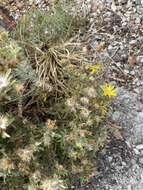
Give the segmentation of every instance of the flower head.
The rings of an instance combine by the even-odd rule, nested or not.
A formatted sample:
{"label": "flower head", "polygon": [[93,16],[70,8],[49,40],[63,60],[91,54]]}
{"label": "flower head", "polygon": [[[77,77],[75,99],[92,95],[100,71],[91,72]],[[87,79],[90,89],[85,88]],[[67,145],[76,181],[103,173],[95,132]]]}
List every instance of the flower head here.
{"label": "flower head", "polygon": [[33,156],[33,149],[29,148],[25,149],[27,148],[23,149],[19,149],[17,150],[17,154],[21,159],[23,162],[30,162]]}
{"label": "flower head", "polygon": [[89,99],[86,97],[81,97],[80,100],[83,105],[89,105]]}
{"label": "flower head", "polygon": [[102,86],[103,94],[104,96],[108,96],[109,98],[112,97],[116,96],[117,94],[115,87],[109,84],[106,84]]}
{"label": "flower head", "polygon": [[8,158],[4,158],[0,159],[0,171],[6,172],[10,172],[10,169],[11,171],[14,167],[12,160]]}
{"label": "flower head", "polygon": [[35,183],[39,182],[41,178],[41,174],[39,170],[36,170],[35,172],[31,174],[31,178]]}
{"label": "flower head", "polygon": [[9,138],[10,136],[11,135],[7,134],[6,130],[9,125],[10,124],[8,119],[7,116],[0,115],[0,126],[1,134],[2,138]]}
{"label": "flower head", "polygon": [[6,76],[4,75],[0,75],[0,89],[1,89],[8,86],[9,85],[9,81],[8,81]]}
{"label": "flower head", "polygon": [[23,161],[19,162],[17,166],[18,166],[18,168],[19,172],[24,173],[24,174],[29,175],[30,171],[29,165],[25,162],[21,162]]}
{"label": "flower head", "polygon": [[88,118],[90,113],[90,111],[85,107],[81,107],[81,109],[80,113],[83,118]]}
{"label": "flower head", "polygon": [[99,64],[95,64],[97,65],[91,65],[89,68],[90,73],[92,74],[96,73],[101,69],[101,65]]}
{"label": "flower head", "polygon": [[53,120],[48,119],[46,122],[46,126],[49,130],[50,129],[56,128],[56,122],[57,121]]}
{"label": "flower head", "polygon": [[75,106],[76,108],[76,101],[74,97],[70,97],[72,98],[68,98],[65,103],[68,108],[70,108],[71,111],[74,112],[76,111]]}
{"label": "flower head", "polygon": [[0,118],[0,129],[2,130],[6,130],[7,126],[9,125],[8,118],[5,116],[1,115]]}
{"label": "flower head", "polygon": [[65,188],[64,184],[63,186],[63,181],[56,178],[50,179],[46,178],[48,179],[43,180],[41,186],[42,189],[45,190],[64,190]]}
{"label": "flower head", "polygon": [[5,74],[1,73],[0,74],[0,91],[4,88],[8,87],[10,83],[10,78],[11,80],[10,74],[11,70],[8,70]]}
{"label": "flower head", "polygon": [[91,87],[86,87],[88,88],[84,88],[84,91],[83,89],[85,96],[88,96],[89,98],[93,98],[97,96],[97,92],[96,92],[95,88]]}

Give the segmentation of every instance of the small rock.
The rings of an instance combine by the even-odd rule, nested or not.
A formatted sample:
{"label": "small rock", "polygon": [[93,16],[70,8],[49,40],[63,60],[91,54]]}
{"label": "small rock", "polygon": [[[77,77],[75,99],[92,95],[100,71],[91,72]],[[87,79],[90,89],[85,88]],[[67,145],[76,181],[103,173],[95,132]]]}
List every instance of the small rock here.
{"label": "small rock", "polygon": [[126,70],[125,68],[124,72],[127,76],[129,74],[129,70]]}
{"label": "small rock", "polygon": [[140,158],[139,161],[140,164],[143,164],[143,158]]}
{"label": "small rock", "polygon": [[125,166],[126,166],[126,164],[123,160],[122,165]]}
{"label": "small rock", "polygon": [[132,189],[131,185],[128,185],[127,188],[127,190],[132,190]]}
{"label": "small rock", "polygon": [[137,40],[132,40],[128,43],[131,45],[135,45],[137,42]]}
{"label": "small rock", "polygon": [[139,42],[142,43],[143,43],[143,36],[139,36],[138,39]]}
{"label": "small rock", "polygon": [[114,157],[109,156],[108,159],[109,162],[111,162],[113,158]]}
{"label": "small rock", "polygon": [[139,88],[134,88],[134,92],[138,94],[139,94],[140,90]]}
{"label": "small rock", "polygon": [[136,24],[140,24],[141,22],[141,18],[139,17],[137,17],[135,21]]}
{"label": "small rock", "polygon": [[140,144],[136,146],[136,149],[141,150],[143,149],[143,144]]}
{"label": "small rock", "polygon": [[135,75],[135,71],[133,70],[131,71],[130,72],[131,75]]}
{"label": "small rock", "polygon": [[112,116],[112,120],[114,121],[118,121],[121,115],[121,113],[117,111],[115,111]]}
{"label": "small rock", "polygon": [[137,56],[136,60],[138,64],[143,64],[143,55],[139,56]]}
{"label": "small rock", "polygon": [[140,86],[141,84],[141,82],[139,80],[136,84],[136,86]]}
{"label": "small rock", "polygon": [[121,63],[119,62],[116,63],[117,67],[121,67]]}
{"label": "small rock", "polygon": [[134,153],[137,155],[139,155],[140,154],[139,149],[138,151],[135,147],[134,149]]}

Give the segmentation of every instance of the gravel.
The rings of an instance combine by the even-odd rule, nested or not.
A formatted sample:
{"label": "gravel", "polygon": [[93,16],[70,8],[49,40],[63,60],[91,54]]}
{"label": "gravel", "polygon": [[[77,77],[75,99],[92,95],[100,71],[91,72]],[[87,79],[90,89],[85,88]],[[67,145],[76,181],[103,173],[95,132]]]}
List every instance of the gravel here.
{"label": "gravel", "polygon": [[120,125],[122,129],[122,133],[123,137],[122,139],[118,139],[110,136],[111,141],[102,151],[97,154],[96,163],[96,171],[95,175],[87,186],[82,187],[80,190],[139,190],[143,190],[143,105],[139,99],[139,95],[128,91],[123,88],[118,88],[118,95],[113,102],[112,109],[109,116],[116,125]]}
{"label": "gravel", "polygon": [[97,170],[94,177],[91,179],[90,183],[80,189],[81,190],[142,190],[143,188],[143,54],[142,56],[143,48],[142,44],[143,24],[143,1],[138,1],[128,0],[124,1],[120,0],[120,2],[116,7],[116,11],[114,11],[112,0],[100,1],[95,0],[93,4],[100,4],[100,8],[91,14],[91,19],[89,31],[91,33],[90,38],[91,47],[95,49],[99,42],[95,36],[100,36],[100,41],[105,41],[106,45],[104,49],[95,53],[94,56],[94,62],[100,62],[104,64],[105,70],[105,75],[108,81],[118,86],[118,96],[113,100],[112,107],[110,111],[109,118],[114,124],[121,127],[123,139],[112,139],[110,143],[97,155],[96,164]]}
{"label": "gravel", "polygon": [[[86,40],[92,51],[92,57],[90,56],[90,60],[95,63],[98,62],[103,64],[106,72],[104,77],[106,77],[107,81],[114,83],[118,88],[118,96],[113,101],[109,115],[109,119],[116,125],[121,127],[122,135],[122,140],[111,136],[111,140],[107,146],[100,152],[96,156],[96,170],[95,175],[86,186],[79,188],[73,188],[80,190],[143,190],[143,52],[143,45],[142,47],[143,39],[142,35],[143,33],[143,0],[120,0],[118,4],[113,4],[113,0],[91,0],[87,1],[79,0],[77,3],[81,10],[83,16],[89,15],[90,25],[87,27],[88,29],[82,38],[83,42]],[[7,8],[16,21],[22,13],[23,14],[30,9],[36,6],[48,10],[48,6],[51,1],[43,0],[3,0],[0,4]],[[95,51],[100,42],[105,42],[105,47],[99,51]]]}

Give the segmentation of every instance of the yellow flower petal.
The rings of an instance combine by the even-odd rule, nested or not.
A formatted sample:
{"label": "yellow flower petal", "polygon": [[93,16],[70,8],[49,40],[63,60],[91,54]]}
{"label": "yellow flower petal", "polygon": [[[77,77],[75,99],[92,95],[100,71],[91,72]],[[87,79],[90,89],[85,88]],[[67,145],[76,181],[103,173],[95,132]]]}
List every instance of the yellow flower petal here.
{"label": "yellow flower petal", "polygon": [[112,97],[116,96],[117,94],[115,87],[109,84],[106,84],[102,86],[103,94],[104,96],[108,96],[109,98]]}
{"label": "yellow flower petal", "polygon": [[96,73],[101,69],[101,65],[99,64],[95,64],[97,65],[92,65],[88,68],[89,70],[92,74]]}

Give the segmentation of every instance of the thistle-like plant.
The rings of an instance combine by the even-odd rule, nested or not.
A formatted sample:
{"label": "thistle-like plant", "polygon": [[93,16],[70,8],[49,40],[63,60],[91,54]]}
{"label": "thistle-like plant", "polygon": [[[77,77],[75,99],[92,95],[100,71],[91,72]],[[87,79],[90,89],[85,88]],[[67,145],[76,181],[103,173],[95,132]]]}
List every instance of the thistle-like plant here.
{"label": "thistle-like plant", "polygon": [[[105,145],[108,135],[108,131],[104,124],[110,101],[107,96],[111,97],[115,95],[115,88],[109,85],[102,87],[100,77],[96,77],[100,71],[100,66],[97,64],[86,66],[82,63],[82,56],[84,55],[81,49],[75,47],[76,43],[73,44],[69,38],[73,35],[77,28],[74,24],[73,17],[60,7],[54,8],[48,13],[35,10],[34,14],[30,13],[22,17],[15,33],[15,39],[11,39],[7,33],[0,36],[0,114],[0,133],[2,138],[0,139],[2,154],[0,154],[0,173],[5,181],[0,180],[0,186],[2,190],[9,189],[22,189],[35,190],[39,189],[48,190],[62,190],[74,183],[73,179],[81,178],[84,182],[88,180],[95,170],[94,160],[95,154],[99,149]],[[10,122],[9,115],[14,119]]]}
{"label": "thistle-like plant", "polygon": [[42,184],[41,183],[41,188],[44,190],[63,190],[67,187],[65,187],[63,181],[58,179],[59,178],[53,178],[51,179],[46,179],[41,182]]}

